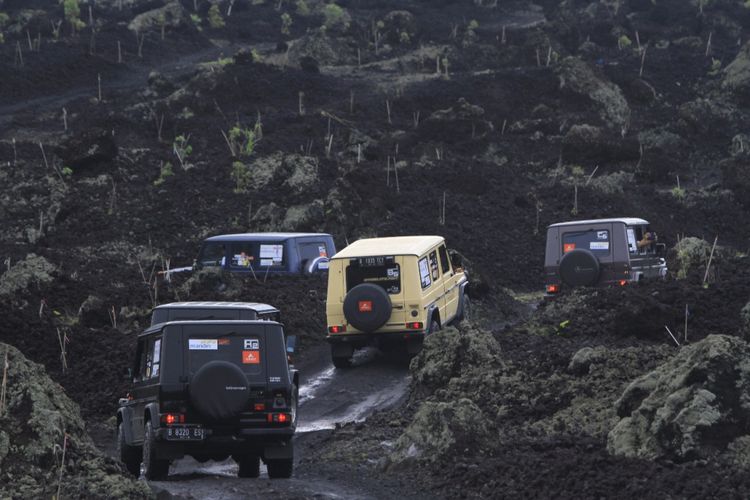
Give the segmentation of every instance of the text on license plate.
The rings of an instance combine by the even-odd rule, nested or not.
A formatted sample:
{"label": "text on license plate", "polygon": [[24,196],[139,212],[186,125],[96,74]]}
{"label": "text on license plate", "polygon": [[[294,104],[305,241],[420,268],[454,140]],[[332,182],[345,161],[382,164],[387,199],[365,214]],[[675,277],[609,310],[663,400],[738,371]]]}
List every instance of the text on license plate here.
{"label": "text on license plate", "polygon": [[167,440],[204,440],[204,429],[201,427],[169,427],[167,430]]}

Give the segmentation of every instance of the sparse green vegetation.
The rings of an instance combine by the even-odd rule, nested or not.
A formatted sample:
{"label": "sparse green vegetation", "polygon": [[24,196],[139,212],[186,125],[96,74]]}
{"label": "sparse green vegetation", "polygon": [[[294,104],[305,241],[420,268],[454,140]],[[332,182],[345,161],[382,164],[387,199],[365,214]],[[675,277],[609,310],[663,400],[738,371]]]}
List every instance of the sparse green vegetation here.
{"label": "sparse green vegetation", "polygon": [[676,199],[680,201],[684,200],[686,196],[686,192],[684,188],[677,186],[676,186],[672,188],[670,192],[672,196]]}
{"label": "sparse green vegetation", "polygon": [[9,22],[10,21],[10,17],[6,13],[2,12],[0,12],[0,28],[2,28],[6,26]]}
{"label": "sparse green vegetation", "polygon": [[283,13],[281,16],[281,23],[282,21],[281,29],[281,33],[285,35],[290,35],[290,29],[293,23],[293,21],[291,17],[288,13]]}
{"label": "sparse green vegetation", "polygon": [[327,30],[341,25],[344,29],[348,28],[348,23],[345,19],[345,12],[341,7],[334,3],[326,4],[322,11],[325,19],[324,26]]}
{"label": "sparse green vegetation", "polygon": [[720,59],[712,58],[712,62],[710,72],[709,70],[709,75],[714,76],[720,73],[720,72],[722,68],[722,63]]}
{"label": "sparse green vegetation", "polygon": [[231,129],[230,129],[228,137],[233,153],[239,156],[243,156],[248,157],[252,155],[254,151],[256,139],[255,131],[251,130],[248,128],[243,128],[237,125]]}
{"label": "sparse green vegetation", "polygon": [[86,26],[84,22],[80,18],[80,8],[78,0],[64,0],[63,2],[64,14],[66,21],[70,24],[73,35],[78,31]]}
{"label": "sparse green vegetation", "polygon": [[166,180],[168,178],[174,175],[172,164],[169,162],[167,162],[162,164],[160,168],[160,175],[153,183],[154,186],[159,186],[163,184]]}
{"label": "sparse green vegetation", "polygon": [[219,29],[225,27],[225,22],[222,16],[218,5],[214,4],[209,8],[208,15],[208,21],[211,28],[215,29]]}
{"label": "sparse green vegetation", "polygon": [[62,174],[64,177],[68,177],[72,176],[73,172],[73,170],[69,167],[68,166],[64,166],[61,170]]}
{"label": "sparse green vegetation", "polygon": [[240,161],[236,161],[232,163],[232,170],[230,175],[236,186],[234,190],[235,193],[246,193],[251,183],[252,177],[249,165],[246,164]]}
{"label": "sparse green vegetation", "polygon": [[180,164],[184,171],[188,169],[192,166],[187,161],[193,150],[191,145],[189,143],[189,136],[180,135],[175,138],[173,144],[173,151],[177,158]]}
{"label": "sparse green vegetation", "polygon": [[623,49],[624,49],[628,48],[632,46],[632,42],[630,38],[626,35],[622,34],[618,39],[618,48]]}
{"label": "sparse green vegetation", "polygon": [[310,9],[307,4],[305,0],[297,0],[296,5],[296,11],[298,15],[305,16],[309,16],[311,13]]}
{"label": "sparse green vegetation", "polygon": [[197,14],[194,13],[190,15],[191,20],[198,29],[198,30],[202,30],[201,26],[203,19]]}

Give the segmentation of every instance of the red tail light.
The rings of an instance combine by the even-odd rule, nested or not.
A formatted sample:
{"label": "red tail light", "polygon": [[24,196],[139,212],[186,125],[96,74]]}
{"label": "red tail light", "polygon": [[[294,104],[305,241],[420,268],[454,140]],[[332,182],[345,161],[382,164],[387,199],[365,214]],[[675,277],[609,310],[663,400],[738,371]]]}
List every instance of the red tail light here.
{"label": "red tail light", "polygon": [[412,322],[406,324],[406,328],[409,329],[416,330],[420,330],[424,328],[424,324],[421,322]]}
{"label": "red tail light", "polygon": [[170,425],[177,423],[185,423],[185,414],[178,414],[168,413],[161,415],[161,422]]}
{"label": "red tail light", "polygon": [[267,416],[267,423],[274,423],[287,424],[291,422],[291,414],[287,413],[269,413]]}
{"label": "red tail light", "polygon": [[253,409],[254,407],[254,411],[263,411],[267,408],[266,407],[265,403],[255,403]]}
{"label": "red tail light", "polygon": [[628,284],[627,280],[620,280],[619,283],[620,286],[624,286]]}
{"label": "red tail light", "polygon": [[340,333],[346,332],[346,326],[344,325],[336,325],[332,326],[329,326],[328,331],[329,329],[329,333],[337,334]]}
{"label": "red tail light", "polygon": [[546,289],[548,293],[557,293],[561,290],[560,289],[559,285],[555,284],[550,284],[546,286]]}

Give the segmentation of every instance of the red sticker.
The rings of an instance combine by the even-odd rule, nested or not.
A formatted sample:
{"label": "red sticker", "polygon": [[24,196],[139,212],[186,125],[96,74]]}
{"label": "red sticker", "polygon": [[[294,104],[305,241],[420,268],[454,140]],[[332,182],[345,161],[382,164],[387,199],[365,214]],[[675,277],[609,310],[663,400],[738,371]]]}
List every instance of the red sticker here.
{"label": "red sticker", "polygon": [[260,351],[253,351],[244,350],[242,353],[242,364],[260,364]]}
{"label": "red sticker", "polygon": [[570,252],[571,251],[575,249],[576,247],[575,243],[568,243],[564,244],[564,253]]}
{"label": "red sticker", "polygon": [[373,306],[372,301],[359,301],[358,304],[358,308],[359,312],[372,312],[373,308]]}
{"label": "red sticker", "polygon": [[218,340],[218,345],[222,346],[226,345],[230,345],[231,341],[231,339],[229,338],[221,338],[219,339]]}

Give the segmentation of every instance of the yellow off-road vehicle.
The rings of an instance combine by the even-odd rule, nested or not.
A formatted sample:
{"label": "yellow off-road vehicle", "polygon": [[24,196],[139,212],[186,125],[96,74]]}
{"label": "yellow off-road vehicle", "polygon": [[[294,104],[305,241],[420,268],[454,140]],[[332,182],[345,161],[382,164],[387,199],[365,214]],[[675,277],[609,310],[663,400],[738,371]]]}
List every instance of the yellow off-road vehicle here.
{"label": "yellow off-road vehicle", "polygon": [[354,350],[375,343],[381,348],[405,344],[409,354],[416,354],[421,347],[424,336],[451,322],[458,322],[469,315],[470,305],[467,290],[468,280],[457,254],[451,259],[442,236],[402,236],[358,240],[333,256],[330,260],[326,309],[329,341],[334,365],[339,368],[349,367]]}

